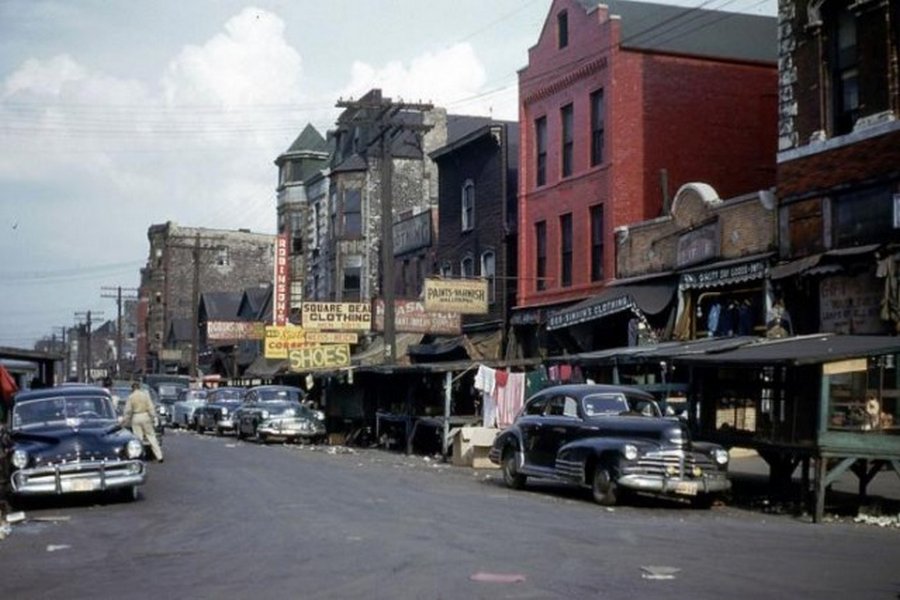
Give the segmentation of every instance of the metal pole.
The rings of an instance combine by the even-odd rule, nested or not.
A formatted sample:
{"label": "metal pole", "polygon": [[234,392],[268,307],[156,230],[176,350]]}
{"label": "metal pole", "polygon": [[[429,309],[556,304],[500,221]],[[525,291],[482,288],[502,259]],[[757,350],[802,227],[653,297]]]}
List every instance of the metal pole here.
{"label": "metal pole", "polygon": [[448,371],[445,375],[444,390],[444,414],[443,433],[442,454],[445,460],[449,452],[449,437],[450,419],[453,377],[452,372]]}

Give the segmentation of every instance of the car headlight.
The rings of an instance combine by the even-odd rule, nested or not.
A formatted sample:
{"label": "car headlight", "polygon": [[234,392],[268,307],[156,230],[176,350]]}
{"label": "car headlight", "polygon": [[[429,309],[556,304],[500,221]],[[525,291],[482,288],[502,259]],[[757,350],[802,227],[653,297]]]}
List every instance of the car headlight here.
{"label": "car headlight", "polygon": [[714,456],[716,463],[720,465],[724,465],[728,463],[729,459],[729,455],[727,450],[720,448],[714,450]]}
{"label": "car headlight", "polygon": [[229,413],[228,409],[223,407],[221,410],[221,416],[224,417],[228,415]]}
{"label": "car headlight", "polygon": [[324,412],[320,410],[314,410],[315,418],[320,421],[324,421],[326,417]]}
{"label": "car headlight", "polygon": [[264,419],[264,420],[269,418],[269,413],[267,410],[263,410],[261,414],[262,419]]}
{"label": "car headlight", "polygon": [[28,454],[25,450],[18,449],[13,452],[12,458],[12,462],[13,466],[19,469],[24,468],[28,463]]}
{"label": "car headlight", "polygon": [[158,409],[158,413],[161,415],[166,415],[167,413],[166,407],[164,406],[160,406]]}
{"label": "car headlight", "polygon": [[624,457],[628,460],[633,460],[637,459],[638,455],[638,451],[637,447],[631,444],[626,444],[624,447]]}
{"label": "car headlight", "polygon": [[143,452],[143,448],[141,442],[136,439],[130,439],[126,446],[126,454],[129,459],[135,459],[140,457]]}

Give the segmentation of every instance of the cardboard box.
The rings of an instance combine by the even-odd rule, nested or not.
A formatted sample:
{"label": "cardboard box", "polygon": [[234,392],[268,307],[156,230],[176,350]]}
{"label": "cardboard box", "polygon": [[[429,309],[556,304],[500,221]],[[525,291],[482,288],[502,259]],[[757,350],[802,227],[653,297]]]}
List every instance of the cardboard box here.
{"label": "cardboard box", "polygon": [[463,427],[451,431],[451,438],[453,446],[453,465],[458,466],[467,466],[479,469],[498,468],[498,465],[491,463],[488,457],[494,440],[499,432],[499,429],[480,427]]}

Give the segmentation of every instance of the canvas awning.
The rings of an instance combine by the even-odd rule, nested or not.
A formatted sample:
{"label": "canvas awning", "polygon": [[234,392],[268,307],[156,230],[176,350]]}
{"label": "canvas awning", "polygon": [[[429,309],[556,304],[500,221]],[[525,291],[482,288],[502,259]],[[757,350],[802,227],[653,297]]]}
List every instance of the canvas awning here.
{"label": "canvas awning", "polygon": [[871,253],[879,248],[881,244],[871,244],[869,245],[841,248],[805,257],[789,262],[771,267],[769,271],[770,279],[777,280],[800,275],[820,275],[842,270],[840,266],[831,261],[849,257],[860,256]]}
{"label": "canvas awning", "polygon": [[571,306],[555,311],[549,315],[547,322],[547,330],[554,330],[591,321],[624,311],[635,308],[649,315],[657,315],[669,306],[674,295],[675,283],[658,283],[645,285],[623,285],[606,288],[599,294]]}
{"label": "canvas awning", "polygon": [[700,289],[717,287],[757,280],[762,280],[766,274],[772,253],[764,254],[722,261],[682,271],[679,284],[682,289]]}
{"label": "canvas awning", "polygon": [[763,338],[725,351],[677,355],[673,357],[676,361],[694,364],[715,365],[744,365],[748,366],[781,364],[789,366],[824,363],[869,356],[900,353],[900,338],[891,336],[841,335],[826,333],[787,338],[771,339]]}

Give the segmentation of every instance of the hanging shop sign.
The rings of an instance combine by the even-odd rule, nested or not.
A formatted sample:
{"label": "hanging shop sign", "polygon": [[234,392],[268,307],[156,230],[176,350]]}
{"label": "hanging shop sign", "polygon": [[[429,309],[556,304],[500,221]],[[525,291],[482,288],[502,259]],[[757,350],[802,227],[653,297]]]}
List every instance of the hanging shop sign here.
{"label": "hanging shop sign", "polygon": [[260,322],[242,321],[209,321],[206,323],[207,335],[207,339],[212,342],[219,341],[263,340],[265,336],[265,328],[264,324]]}
{"label": "hanging shop sign", "polygon": [[320,369],[329,369],[350,366],[350,350],[348,344],[330,344],[324,345],[310,346],[289,351],[289,371],[294,372],[302,372]]}
{"label": "hanging shop sign", "polygon": [[634,302],[630,295],[625,294],[614,297],[564,309],[550,314],[547,320],[547,330],[554,330],[602,318],[634,307]]}
{"label": "hanging shop sign", "polygon": [[289,325],[285,326],[267,326],[265,329],[264,352],[264,357],[274,359],[286,359],[290,350],[303,347],[307,345],[304,330],[299,327]]}
{"label": "hanging shop sign", "polygon": [[[456,335],[461,334],[461,314],[454,312],[427,312],[424,301],[401,299],[395,301],[394,319],[396,332],[417,333],[426,333]],[[375,331],[384,331],[384,300],[376,300]]]}
{"label": "hanging shop sign", "polygon": [[283,326],[288,322],[290,285],[289,275],[288,239],[287,234],[278,234],[275,240],[275,249],[273,299],[273,325]]}
{"label": "hanging shop sign", "polygon": [[341,332],[319,331],[307,331],[305,334],[305,342],[310,345],[323,344],[358,344],[359,335],[355,332]]}
{"label": "hanging shop sign", "polygon": [[430,246],[432,242],[431,234],[432,230],[431,217],[431,212],[427,211],[398,222],[393,225],[393,252],[395,257],[421,248]]}
{"label": "hanging shop sign", "polygon": [[486,279],[473,279],[453,280],[433,278],[425,278],[425,310],[431,312],[456,312],[462,314],[486,314],[488,310],[488,288]]}
{"label": "hanging shop sign", "polygon": [[302,324],[305,329],[312,330],[371,331],[372,319],[370,304],[366,303],[309,302],[305,302],[301,304]]}

